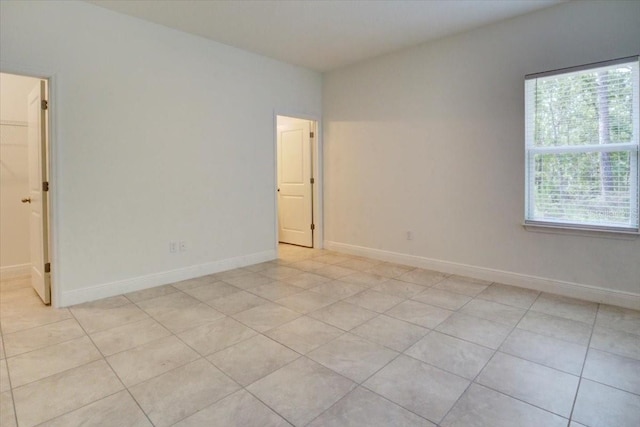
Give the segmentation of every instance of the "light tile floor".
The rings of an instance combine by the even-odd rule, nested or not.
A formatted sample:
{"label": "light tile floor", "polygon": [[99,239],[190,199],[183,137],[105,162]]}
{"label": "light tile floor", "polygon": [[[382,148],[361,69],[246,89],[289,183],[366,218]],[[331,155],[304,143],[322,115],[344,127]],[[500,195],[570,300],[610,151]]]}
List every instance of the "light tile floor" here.
{"label": "light tile floor", "polygon": [[0,426],[7,426],[260,426],[520,426],[623,427],[640,425],[640,312],[593,303],[330,252],[282,245],[278,260],[63,309],[43,307],[25,279],[5,281],[0,284]]}

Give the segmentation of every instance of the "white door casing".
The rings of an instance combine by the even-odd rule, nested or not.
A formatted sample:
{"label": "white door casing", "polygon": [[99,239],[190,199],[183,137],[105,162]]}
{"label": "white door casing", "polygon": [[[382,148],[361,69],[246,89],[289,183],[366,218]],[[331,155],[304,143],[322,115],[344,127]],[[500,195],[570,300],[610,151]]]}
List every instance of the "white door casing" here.
{"label": "white door casing", "polygon": [[46,150],[46,111],[42,103],[46,98],[46,82],[40,80],[28,96],[28,151],[29,185],[30,215],[30,244],[31,266],[31,279],[32,285],[45,304],[50,304],[51,300],[50,283],[50,273],[45,270],[45,263],[48,263],[48,231],[47,192],[44,187],[44,183],[47,179],[46,166],[47,161]]}
{"label": "white door casing", "polygon": [[281,116],[277,117],[277,170],[278,192],[278,240],[283,243],[289,243],[309,247],[313,247],[313,234],[312,225],[313,219],[312,182],[312,157],[310,127],[310,121]]}

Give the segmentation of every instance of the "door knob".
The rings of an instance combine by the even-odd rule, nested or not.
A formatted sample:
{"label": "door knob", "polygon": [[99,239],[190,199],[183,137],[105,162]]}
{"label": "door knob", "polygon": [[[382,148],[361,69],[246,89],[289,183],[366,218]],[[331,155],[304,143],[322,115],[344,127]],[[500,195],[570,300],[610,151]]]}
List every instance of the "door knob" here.
{"label": "door knob", "polygon": [[22,201],[22,203],[31,203],[31,199],[29,198],[24,198],[20,201]]}

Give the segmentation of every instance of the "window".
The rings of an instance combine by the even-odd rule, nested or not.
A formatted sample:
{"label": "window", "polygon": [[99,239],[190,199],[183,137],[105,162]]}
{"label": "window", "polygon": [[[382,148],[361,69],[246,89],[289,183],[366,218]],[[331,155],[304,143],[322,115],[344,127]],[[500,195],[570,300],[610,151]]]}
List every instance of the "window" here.
{"label": "window", "polygon": [[560,227],[630,232],[639,232],[639,99],[639,57],[634,57],[526,76],[525,84],[526,197],[525,224]]}

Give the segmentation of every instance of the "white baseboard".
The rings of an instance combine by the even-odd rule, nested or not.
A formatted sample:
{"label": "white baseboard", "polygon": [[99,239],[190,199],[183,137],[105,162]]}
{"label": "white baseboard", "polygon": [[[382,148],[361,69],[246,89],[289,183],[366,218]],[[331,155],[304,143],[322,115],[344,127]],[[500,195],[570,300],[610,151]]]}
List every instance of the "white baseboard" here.
{"label": "white baseboard", "polygon": [[28,264],[22,264],[6,266],[0,267],[0,279],[5,280],[24,276],[28,276],[30,273],[30,268],[31,264],[27,263]]}
{"label": "white baseboard", "polygon": [[608,304],[638,310],[640,309],[640,294],[602,288],[570,282],[487,268],[405,254],[330,241],[324,241],[324,248],[348,254],[362,256],[383,261],[391,262],[443,272],[443,273],[460,275],[482,280],[501,283],[589,301]]}
{"label": "white baseboard", "polygon": [[64,307],[113,296],[159,286],[206,275],[276,259],[276,249],[267,251],[187,267],[128,279],[96,285],[80,289],[62,292],[57,307]]}

